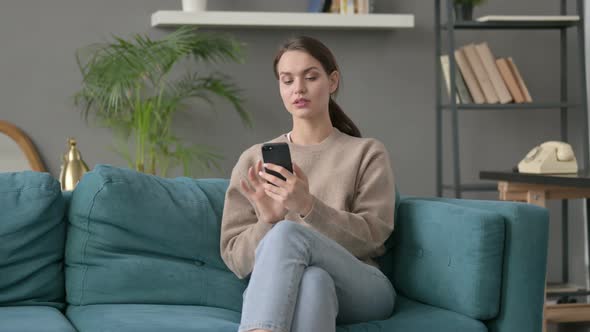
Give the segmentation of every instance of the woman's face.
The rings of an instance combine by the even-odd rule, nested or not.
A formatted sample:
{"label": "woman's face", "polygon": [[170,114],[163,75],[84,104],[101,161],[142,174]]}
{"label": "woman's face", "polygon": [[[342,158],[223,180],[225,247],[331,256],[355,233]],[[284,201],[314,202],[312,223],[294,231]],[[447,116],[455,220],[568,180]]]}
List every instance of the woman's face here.
{"label": "woman's face", "polygon": [[277,70],[279,77],[280,94],[286,109],[294,116],[302,118],[312,118],[320,115],[328,110],[330,94],[334,92],[338,85],[339,74],[336,70],[329,76],[325,71],[319,61],[307,53],[302,51],[287,51],[281,57],[277,65]]}

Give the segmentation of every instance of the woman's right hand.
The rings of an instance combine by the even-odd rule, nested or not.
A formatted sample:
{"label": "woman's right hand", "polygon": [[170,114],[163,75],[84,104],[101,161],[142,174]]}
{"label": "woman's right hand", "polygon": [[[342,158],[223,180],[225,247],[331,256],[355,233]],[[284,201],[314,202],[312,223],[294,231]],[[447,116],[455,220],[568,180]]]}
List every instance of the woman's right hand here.
{"label": "woman's right hand", "polygon": [[283,220],[288,211],[281,203],[274,200],[266,194],[264,186],[265,180],[259,176],[259,172],[264,172],[262,161],[259,160],[254,166],[249,167],[248,172],[248,178],[250,186],[242,178],[240,181],[241,187],[251,201],[255,202],[259,215],[261,221],[273,224]]}

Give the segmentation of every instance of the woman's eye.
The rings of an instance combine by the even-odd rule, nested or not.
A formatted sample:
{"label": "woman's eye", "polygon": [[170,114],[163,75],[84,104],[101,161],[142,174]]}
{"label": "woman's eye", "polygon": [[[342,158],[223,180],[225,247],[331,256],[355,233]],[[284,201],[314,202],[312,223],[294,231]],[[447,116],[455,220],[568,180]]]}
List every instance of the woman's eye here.
{"label": "woman's eye", "polygon": [[290,84],[294,81],[290,80],[283,80],[283,84],[289,85]]}
{"label": "woman's eye", "polygon": [[308,77],[305,79],[312,81],[316,80],[316,77]]}

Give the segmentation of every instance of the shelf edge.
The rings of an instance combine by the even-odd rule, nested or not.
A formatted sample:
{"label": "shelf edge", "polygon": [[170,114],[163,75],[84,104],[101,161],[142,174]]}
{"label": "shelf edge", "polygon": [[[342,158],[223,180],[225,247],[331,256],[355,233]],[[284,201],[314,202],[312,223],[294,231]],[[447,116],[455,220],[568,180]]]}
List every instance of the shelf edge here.
{"label": "shelf edge", "polygon": [[194,13],[179,11],[155,11],[151,17],[151,27],[166,27],[184,25],[194,25],[216,27],[241,27],[264,28],[322,28],[375,29],[414,28],[414,14],[379,14],[357,15],[346,15],[319,13],[312,13],[262,12],[211,11]]}

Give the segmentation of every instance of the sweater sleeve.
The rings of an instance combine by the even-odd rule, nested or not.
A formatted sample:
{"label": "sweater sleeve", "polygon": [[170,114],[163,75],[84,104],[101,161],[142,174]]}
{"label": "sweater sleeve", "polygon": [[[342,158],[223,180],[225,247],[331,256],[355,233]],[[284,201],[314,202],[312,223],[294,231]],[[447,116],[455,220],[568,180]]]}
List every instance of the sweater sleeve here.
{"label": "sweater sleeve", "polygon": [[395,193],[395,184],[388,153],[383,144],[379,143],[366,157],[361,164],[357,178],[357,184],[350,212],[333,208],[314,196],[312,208],[308,214],[300,218],[323,234],[336,241],[358,258],[363,259],[368,258],[378,252],[392,232],[394,227]]}
{"label": "sweater sleeve", "polygon": [[240,160],[233,169],[229,186],[226,192],[221,228],[221,236],[220,247],[222,258],[230,270],[240,278],[244,278],[251,273],[253,267],[255,250],[259,242],[272,227],[272,225],[264,222],[258,222],[258,215],[254,208],[254,206],[243,193],[240,184],[240,179],[247,180],[242,170],[244,164],[247,171],[248,166],[241,157]]}

